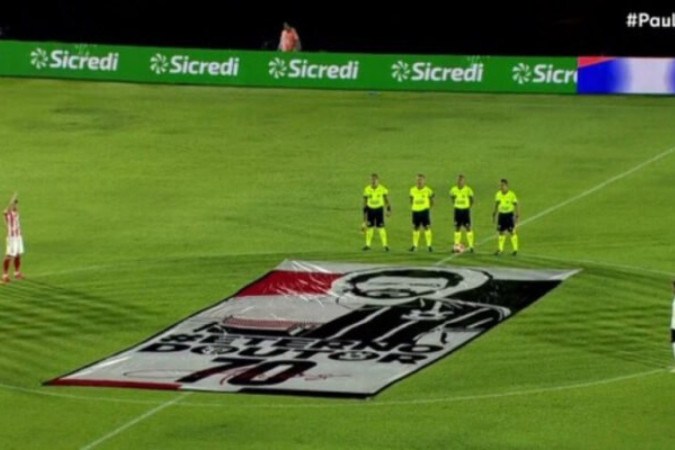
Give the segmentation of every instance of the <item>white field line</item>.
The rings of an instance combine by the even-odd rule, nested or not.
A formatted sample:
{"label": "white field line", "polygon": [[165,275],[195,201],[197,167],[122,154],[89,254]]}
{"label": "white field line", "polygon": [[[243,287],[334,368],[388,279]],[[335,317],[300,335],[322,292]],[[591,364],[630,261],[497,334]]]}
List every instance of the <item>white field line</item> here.
{"label": "white field line", "polygon": [[190,394],[185,392],[185,394],[178,396],[151,409],[139,416],[90,443],[82,447],[81,450],[88,450],[92,449],[127,430],[146,419],[167,408],[175,404]]}
{"label": "white field line", "polygon": [[[403,400],[383,401],[365,401],[360,400],[348,401],[333,401],[326,403],[277,403],[265,404],[237,405],[237,408],[246,409],[274,409],[317,408],[322,409],[344,407],[371,407],[400,406],[415,404],[449,403],[460,401],[487,400],[508,397],[523,396],[587,388],[621,382],[659,374],[675,373],[675,367],[666,367],[609,378],[571,384],[502,392],[450,397],[423,398]],[[122,426],[126,429],[170,406],[175,405],[182,407],[231,408],[230,404],[220,402],[214,403],[186,402],[177,403],[189,393],[158,405],[150,400],[142,400],[73,395],[47,392],[43,389],[32,389],[0,384],[0,388],[34,394],[60,397],[65,399],[86,401],[139,404],[152,404],[156,406],[137,419],[133,420]],[[96,441],[82,449],[92,448]],[[107,438],[113,437],[111,432]],[[119,429],[116,434],[124,430]],[[103,442],[101,437],[98,441]]]}
{"label": "white field line", "polygon": [[660,275],[670,277],[674,274],[668,271],[661,270],[629,265],[605,262],[587,259],[577,259],[559,258],[546,255],[532,254],[528,252],[527,256],[532,258],[565,263],[570,264],[585,264],[632,272],[641,272],[647,274]]}
{"label": "white field line", "polygon": [[[659,373],[664,373],[664,369],[656,369],[648,371],[599,380],[573,384],[530,389],[517,391],[512,391],[500,393],[486,394],[452,397],[441,397],[433,399],[405,400],[398,401],[380,402],[382,406],[390,405],[415,404],[428,404],[449,402],[456,401],[466,401],[488,399],[492,399],[548,393],[552,392],[594,387],[643,377],[653,375]],[[373,406],[378,406],[378,402],[373,402]]]}

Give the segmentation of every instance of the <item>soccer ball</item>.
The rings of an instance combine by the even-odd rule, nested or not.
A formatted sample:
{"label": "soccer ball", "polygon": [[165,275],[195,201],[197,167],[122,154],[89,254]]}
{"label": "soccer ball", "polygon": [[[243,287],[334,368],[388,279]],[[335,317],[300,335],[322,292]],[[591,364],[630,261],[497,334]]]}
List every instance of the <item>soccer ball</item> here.
{"label": "soccer ball", "polygon": [[456,253],[463,253],[466,249],[464,245],[460,243],[458,244],[453,245],[453,252]]}

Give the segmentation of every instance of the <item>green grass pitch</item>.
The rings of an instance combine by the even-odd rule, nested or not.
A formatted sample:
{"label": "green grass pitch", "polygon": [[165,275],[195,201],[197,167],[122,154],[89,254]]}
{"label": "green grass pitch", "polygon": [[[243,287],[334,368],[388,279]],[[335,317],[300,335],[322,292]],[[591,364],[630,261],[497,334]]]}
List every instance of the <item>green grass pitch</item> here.
{"label": "green grass pitch", "polygon": [[[664,153],[675,146],[674,98],[382,93],[238,89],[2,79],[0,83],[0,201],[19,190],[27,252],[23,261],[27,280],[0,287],[0,449],[205,449],[508,449],[515,448],[672,449],[675,442],[675,377],[669,340],[670,278],[675,271],[674,153]],[[199,309],[220,300],[286,258],[430,264],[450,256],[451,214],[447,191],[459,172],[465,173],[478,198],[474,217],[479,252],[453,259],[449,264],[584,269],[581,273],[525,311],[463,349],[367,401],[165,392],[117,389],[41,387],[41,382],[128,347]],[[374,170],[391,191],[394,213],[389,222],[391,254],[375,250],[364,255],[359,227],[362,190]],[[524,221],[559,205],[520,228],[521,255],[495,258],[490,212],[500,177],[508,177],[521,202]],[[433,217],[437,254],[411,254],[407,191],[421,171],[438,194]],[[659,160],[639,166],[659,154]]]}

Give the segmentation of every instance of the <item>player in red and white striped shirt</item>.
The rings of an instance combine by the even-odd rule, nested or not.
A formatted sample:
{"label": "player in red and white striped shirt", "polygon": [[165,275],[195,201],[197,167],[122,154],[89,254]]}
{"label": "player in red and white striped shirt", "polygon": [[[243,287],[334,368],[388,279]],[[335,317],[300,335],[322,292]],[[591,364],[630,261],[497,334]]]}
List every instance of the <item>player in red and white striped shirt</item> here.
{"label": "player in red and white striped shirt", "polygon": [[10,264],[13,259],[15,269],[14,273],[16,279],[23,279],[23,275],[20,271],[21,261],[21,256],[24,252],[23,240],[22,239],[18,206],[18,195],[16,192],[12,197],[8,206],[4,211],[4,218],[7,229],[6,248],[6,255],[3,262],[3,269],[2,282],[7,284],[10,280],[9,273]]}

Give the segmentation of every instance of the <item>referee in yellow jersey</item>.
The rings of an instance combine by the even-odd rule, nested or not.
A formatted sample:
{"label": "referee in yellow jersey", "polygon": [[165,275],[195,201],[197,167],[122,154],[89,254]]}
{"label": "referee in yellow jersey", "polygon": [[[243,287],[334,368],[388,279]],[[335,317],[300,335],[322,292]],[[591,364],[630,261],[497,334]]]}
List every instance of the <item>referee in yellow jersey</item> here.
{"label": "referee in yellow jersey", "polygon": [[370,250],[374,234],[374,229],[378,228],[380,239],[385,251],[389,251],[387,239],[387,234],[384,221],[385,209],[388,217],[391,213],[391,205],[388,196],[389,192],[388,189],[379,183],[379,176],[374,173],[371,176],[371,183],[364,188],[363,195],[364,205],[363,207],[366,243],[363,249],[365,251]]}
{"label": "referee in yellow jersey", "polygon": [[413,244],[409,251],[413,252],[416,251],[419,243],[421,231],[423,228],[426,243],[429,252],[433,252],[432,243],[432,237],[430,211],[433,205],[434,191],[426,185],[425,175],[418,173],[415,187],[414,185],[410,190],[410,196],[412,213],[413,235]]}
{"label": "referee in yellow jersey", "polygon": [[455,230],[453,244],[453,252],[457,252],[456,247],[461,244],[462,228],[465,230],[469,252],[474,252],[474,234],[471,227],[471,209],[474,203],[474,193],[471,187],[466,184],[466,178],[461,173],[458,177],[457,184],[450,189],[450,196],[453,203],[454,211],[454,218]]}
{"label": "referee in yellow jersey", "polygon": [[514,256],[517,255],[519,247],[518,237],[516,231],[516,227],[519,217],[519,205],[516,193],[509,189],[508,181],[505,179],[501,179],[500,190],[496,193],[495,200],[495,205],[492,216],[494,224],[496,219],[498,235],[498,249],[495,254],[498,256],[502,254],[504,250],[507,232],[510,234],[512,247]]}

